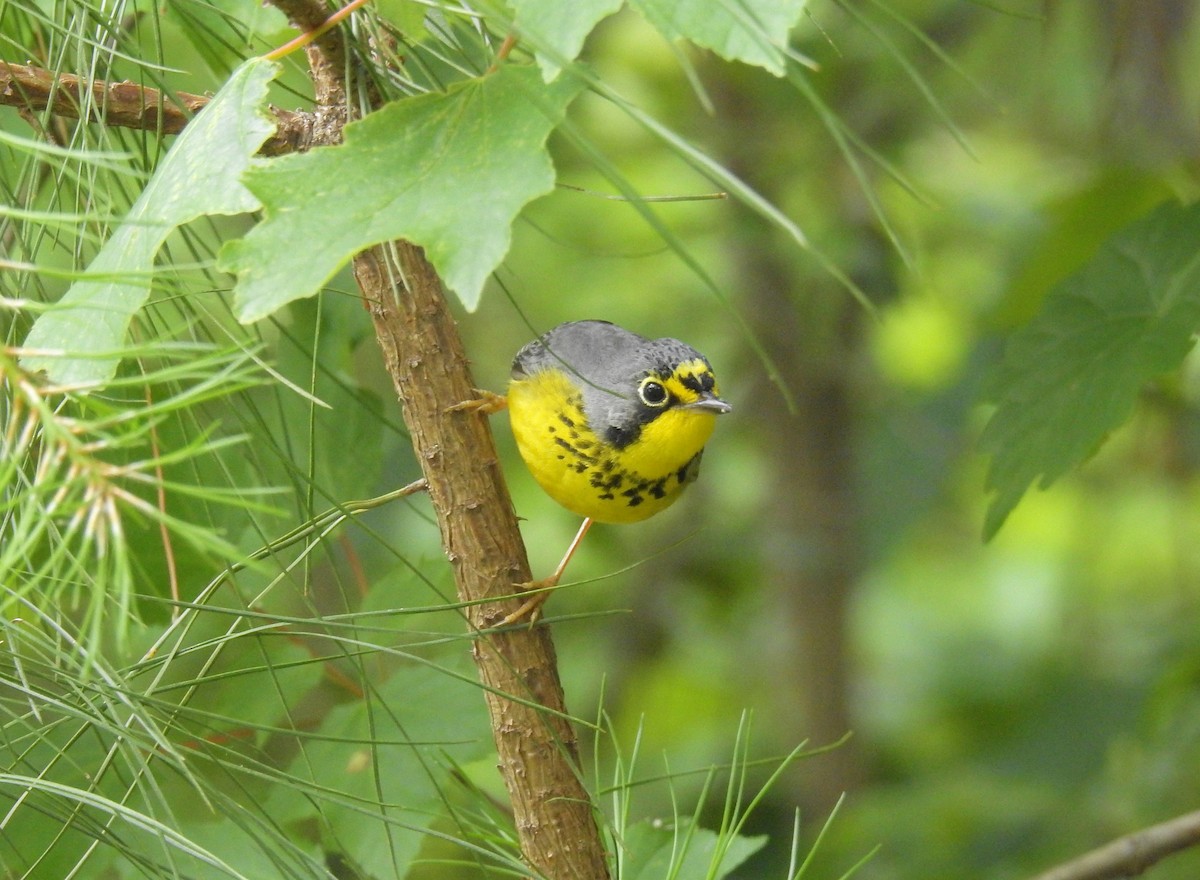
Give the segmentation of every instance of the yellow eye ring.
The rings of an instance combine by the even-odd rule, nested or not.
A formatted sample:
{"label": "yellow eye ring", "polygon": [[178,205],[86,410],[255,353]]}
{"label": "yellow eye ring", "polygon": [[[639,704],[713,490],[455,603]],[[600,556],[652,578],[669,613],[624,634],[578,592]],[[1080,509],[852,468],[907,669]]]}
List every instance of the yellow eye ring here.
{"label": "yellow eye ring", "polygon": [[653,408],[660,408],[666,405],[670,398],[669,393],[662,383],[652,378],[646,378],[640,385],[638,389],[638,395],[643,404]]}

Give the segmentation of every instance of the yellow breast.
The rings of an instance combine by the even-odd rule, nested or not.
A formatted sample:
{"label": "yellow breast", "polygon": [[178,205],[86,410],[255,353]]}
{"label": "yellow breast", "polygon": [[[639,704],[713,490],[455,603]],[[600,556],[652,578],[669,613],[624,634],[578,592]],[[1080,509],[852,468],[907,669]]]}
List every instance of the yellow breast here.
{"label": "yellow breast", "polygon": [[560,504],[578,515],[611,524],[641,521],[670,506],[697,473],[700,453],[714,429],[715,416],[709,412],[669,409],[645,425],[636,440],[619,450],[595,434],[582,410],[582,396],[570,377],[561,370],[547,369],[511,382],[508,393],[508,409],[519,452],[539,485]]}

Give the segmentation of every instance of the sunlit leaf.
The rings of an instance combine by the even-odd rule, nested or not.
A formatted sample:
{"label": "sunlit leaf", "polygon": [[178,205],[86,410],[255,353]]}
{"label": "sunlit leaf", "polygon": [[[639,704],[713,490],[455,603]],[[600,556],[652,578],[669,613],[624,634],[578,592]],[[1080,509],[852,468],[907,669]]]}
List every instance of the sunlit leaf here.
{"label": "sunlit leaf", "polygon": [[403,239],[422,246],[447,286],[471,309],[477,305],[484,282],[509,250],[512,223],[523,205],[552,189],[555,174],[544,144],[581,84],[565,77],[546,88],[534,68],[507,65],[491,75],[454,85],[447,92],[396,101],[361,121],[345,127],[345,145],[280,158],[250,172],[246,183],[264,204],[265,219],[242,240],[228,244],[221,252],[222,265],[240,276],[234,299],[239,319],[248,323],[264,318],[289,302],[313,294],[360,250],[385,241]]}
{"label": "sunlit leaf", "polygon": [[515,13],[515,25],[518,35],[525,37],[531,36],[537,60],[547,82],[553,81],[560,71],[563,64],[576,59],[586,38],[600,20],[617,11],[621,5],[621,0],[575,0],[567,4],[558,0],[516,0],[511,4]]}
{"label": "sunlit leaf", "polygon": [[630,6],[640,11],[663,36],[670,40],[683,39],[712,50],[724,58],[762,67],[778,76],[784,73],[789,33],[798,21],[807,0],[681,0],[631,0]]}
{"label": "sunlit leaf", "polygon": [[427,33],[424,20],[429,8],[423,4],[412,0],[377,0],[372,5],[377,14],[394,27],[410,41],[416,42]]}
{"label": "sunlit leaf", "polygon": [[1084,267],[1053,290],[1038,316],[1011,337],[1003,360],[992,379],[992,396],[999,403],[980,440],[981,448],[993,456],[987,484],[996,494],[986,516],[985,535],[993,535],[1035,480],[1043,488],[1094,453],[1107,434],[1129,418],[1140,390],[1150,380],[1178,366],[1191,347],[1200,322],[1200,207],[1167,204],[1113,236]]}
{"label": "sunlit leaf", "polygon": [[627,829],[622,840],[627,854],[622,876],[635,880],[651,880],[668,876],[721,878],[726,876],[766,844],[767,836],[742,837],[738,836],[726,841],[712,831],[683,825],[673,827],[654,822],[644,821]]}
{"label": "sunlit leaf", "polygon": [[168,235],[177,227],[205,215],[243,213],[258,206],[239,178],[273,128],[260,110],[277,65],[255,58],[238,68],[208,106],[186,127],[119,227],[89,266],[86,278],[73,284],[56,308],[39,317],[23,345],[37,352],[22,359],[28,370],[44,369],[53,382],[69,385],[102,385],[114,377],[133,316],[144,306],[151,289],[155,256]]}
{"label": "sunlit leaf", "polygon": [[246,53],[246,48],[253,46],[255,42],[274,34],[285,35],[288,25],[286,16],[274,5],[253,0],[216,0],[216,2],[165,4],[163,11],[196,53],[203,59],[210,69],[223,76],[240,63]]}
{"label": "sunlit leaf", "polygon": [[442,671],[424,667],[408,667],[397,670],[369,696],[330,710],[318,732],[318,738],[306,746],[289,771],[306,787],[312,785],[325,794],[323,798],[298,798],[292,793],[279,790],[272,813],[279,822],[299,822],[319,815],[339,851],[369,876],[402,876],[421,846],[422,832],[443,810],[450,769],[447,756],[460,763],[486,754],[490,744],[479,689]]}

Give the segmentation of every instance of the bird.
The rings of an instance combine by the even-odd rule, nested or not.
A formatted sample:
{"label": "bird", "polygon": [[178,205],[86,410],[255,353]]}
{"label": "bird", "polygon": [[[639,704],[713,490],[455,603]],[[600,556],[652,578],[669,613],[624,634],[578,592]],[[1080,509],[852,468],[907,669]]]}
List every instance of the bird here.
{"label": "bird", "polygon": [[538,485],[561,506],[583,518],[583,523],[551,577],[518,586],[534,595],[500,623],[504,626],[528,618],[532,624],[592,523],[638,523],[668,508],[697,477],[703,450],[714,429],[716,417],[733,409],[721,396],[709,359],[692,347],[674,338],[649,339],[605,320],[581,320],[560,324],[521,348],[514,357],[506,397],[491,393],[451,408],[494,412],[507,408],[517,449]]}

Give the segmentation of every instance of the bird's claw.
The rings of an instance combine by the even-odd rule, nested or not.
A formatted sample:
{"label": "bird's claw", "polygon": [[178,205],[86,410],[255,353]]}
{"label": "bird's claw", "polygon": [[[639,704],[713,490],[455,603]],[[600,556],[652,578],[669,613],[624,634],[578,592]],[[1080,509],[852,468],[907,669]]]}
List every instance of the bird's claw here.
{"label": "bird's claw", "polygon": [[531,628],[541,619],[543,606],[559,582],[557,576],[540,580],[513,585],[520,591],[534,593],[514,611],[504,617],[499,623],[498,627],[507,627],[526,620]]}
{"label": "bird's claw", "polygon": [[475,412],[485,415],[490,415],[506,409],[508,404],[506,396],[485,390],[474,389],[479,396],[450,406],[445,409],[445,413],[458,412]]}

